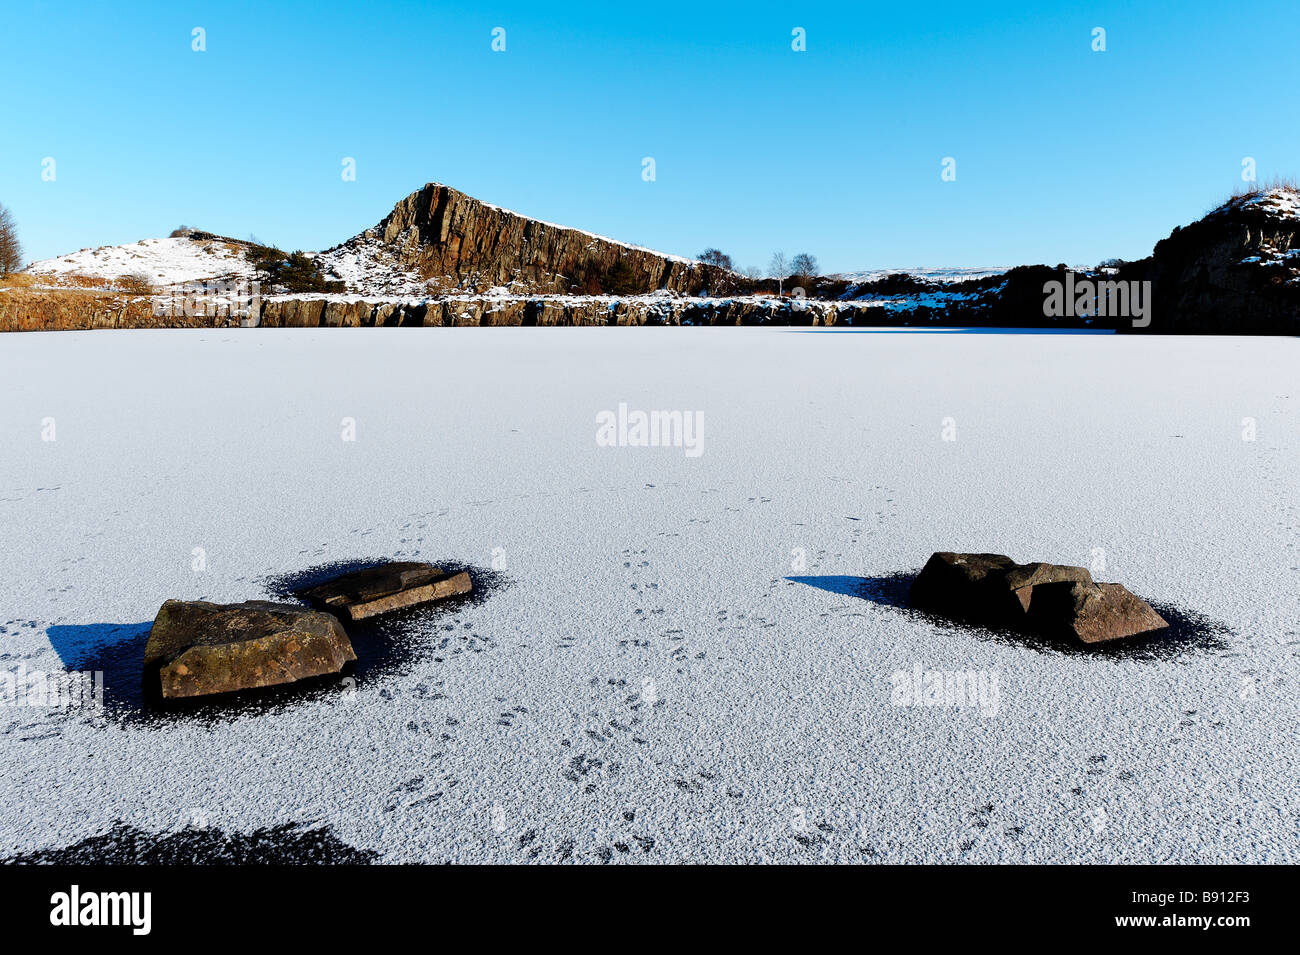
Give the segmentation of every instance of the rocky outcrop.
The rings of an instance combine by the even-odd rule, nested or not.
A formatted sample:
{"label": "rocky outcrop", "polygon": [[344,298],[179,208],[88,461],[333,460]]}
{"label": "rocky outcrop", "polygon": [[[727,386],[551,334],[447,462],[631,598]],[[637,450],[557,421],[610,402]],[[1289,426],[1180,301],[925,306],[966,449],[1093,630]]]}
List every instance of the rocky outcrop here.
{"label": "rocky outcrop", "polygon": [[843,307],[831,302],[745,298],[739,299],[693,299],[662,297],[634,297],[630,298],[565,296],[550,298],[450,298],[398,303],[340,302],[305,299],[277,299],[262,301],[256,322],[264,327],[402,327],[673,325],[790,325],[827,326],[836,324]]}
{"label": "rocky outcrop", "polygon": [[472,582],[468,572],[450,573],[425,562],[392,562],[348,573],[303,591],[300,595],[315,606],[353,621],[357,621],[388,612],[468,593],[472,590]]}
{"label": "rocky outcrop", "polygon": [[332,615],[294,605],[256,601],[227,605],[198,601],[167,600],[158,612],[147,641],[144,657],[144,690],[149,699],[177,700],[285,684],[336,673],[356,660],[355,652],[339,621]]}
{"label": "rocky outcrop", "polygon": [[584,296],[540,297],[461,297],[393,302],[286,297],[263,300],[251,308],[249,316],[156,314],[146,299],[126,301],[105,295],[75,294],[34,295],[24,290],[0,295],[0,331],[22,331],[127,328],[237,327],[244,325],[278,328],[360,327],[581,326],[636,325],[785,325],[830,326],[853,314],[853,307],[825,301],[761,298],[710,299],[655,296],[638,297]]}
{"label": "rocky outcrop", "polygon": [[1186,228],[1175,228],[1169,237],[1157,243],[1151,257],[1121,269],[1120,278],[1152,281],[1154,316],[1149,333],[1275,334],[1300,335],[1300,192],[1290,188],[1274,188],[1235,198]]}
{"label": "rocky outcrop", "polygon": [[1125,638],[1161,629],[1169,625],[1148,604],[1117,583],[1095,583],[1087,568],[1043,563],[1020,564],[1001,554],[935,552],[911,586],[910,601],[915,608],[977,625],[1031,632],[1047,638],[1092,643]]}
{"label": "rocky outcrop", "polygon": [[450,287],[484,290],[493,286],[508,286],[517,291],[559,292],[604,290],[625,293],[665,290],[693,295],[705,286],[710,271],[701,263],[629,245],[572,228],[549,224],[482,202],[444,185],[431,183],[398,202],[394,209],[374,228],[323,254],[327,258],[341,250],[356,249],[365,258],[374,256],[367,247],[378,240],[387,259],[427,280]]}
{"label": "rocky outcrop", "polygon": [[0,331],[45,331],[132,328],[209,327],[239,325],[239,318],[198,316],[192,317],[155,314],[154,301],[149,298],[80,290],[11,288],[0,290]]}

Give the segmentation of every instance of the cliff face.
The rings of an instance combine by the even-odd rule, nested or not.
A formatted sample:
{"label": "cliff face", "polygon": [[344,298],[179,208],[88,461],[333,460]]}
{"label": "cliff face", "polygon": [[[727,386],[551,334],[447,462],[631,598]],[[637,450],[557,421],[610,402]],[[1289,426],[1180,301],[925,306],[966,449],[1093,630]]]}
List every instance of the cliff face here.
{"label": "cliff face", "polygon": [[1151,257],[1121,270],[1122,278],[1150,279],[1155,312],[1149,332],[1237,334],[1300,334],[1300,193],[1292,189],[1281,188],[1235,198],[1186,228],[1176,228],[1169,237],[1157,243]]}
{"label": "cliff face", "polygon": [[615,299],[606,297],[518,298],[464,297],[397,302],[311,298],[275,298],[261,301],[246,319],[223,311],[190,316],[155,312],[147,299],[125,300],[114,296],[85,293],[24,293],[0,295],[0,331],[23,331],[116,328],[224,328],[251,325],[281,328],[355,327],[705,325],[834,325],[841,314],[850,320],[854,309],[822,301],[730,300],[656,298]]}
{"label": "cliff face", "polygon": [[256,321],[262,327],[402,327],[693,325],[787,325],[828,326],[836,323],[839,309],[835,303],[758,300],[617,299],[589,297],[537,298],[459,298],[400,303],[344,302],[300,298],[263,301]]}
{"label": "cliff face", "polygon": [[352,260],[379,259],[447,287],[483,289],[493,286],[508,286],[517,291],[643,293],[663,289],[692,295],[705,286],[706,268],[700,263],[613,241],[575,229],[544,223],[476,200],[445,185],[429,184],[400,201],[376,227],[327,252],[320,257],[325,264],[348,255]]}
{"label": "cliff face", "polygon": [[238,325],[240,321],[210,317],[161,316],[156,313],[149,298],[80,290],[7,289],[0,292],[0,331],[49,331],[124,328],[148,328],[207,327]]}

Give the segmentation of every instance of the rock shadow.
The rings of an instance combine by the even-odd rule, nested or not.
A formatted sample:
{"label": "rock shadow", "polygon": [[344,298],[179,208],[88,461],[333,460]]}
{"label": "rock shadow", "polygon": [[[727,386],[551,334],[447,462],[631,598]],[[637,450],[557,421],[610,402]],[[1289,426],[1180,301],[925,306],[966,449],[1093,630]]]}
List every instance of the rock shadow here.
{"label": "rock shadow", "polygon": [[1195,611],[1160,601],[1147,601],[1169,624],[1168,628],[1129,638],[1096,644],[1055,640],[1030,632],[1006,629],[995,629],[956,620],[911,607],[910,588],[920,570],[875,577],[859,577],[843,575],[811,576],[790,576],[785,579],[842,595],[864,599],[938,627],[969,632],[979,639],[1025,646],[1041,653],[1137,660],[1174,660],[1190,653],[1222,653],[1230,649],[1231,627]]}
{"label": "rock shadow", "polygon": [[144,650],[153,621],[145,621],[136,624],[98,623],[79,625],[53,625],[47,628],[46,635],[66,670],[85,672],[100,671],[103,675],[103,700],[106,709],[117,712],[139,709],[142,704],[142,667]]}

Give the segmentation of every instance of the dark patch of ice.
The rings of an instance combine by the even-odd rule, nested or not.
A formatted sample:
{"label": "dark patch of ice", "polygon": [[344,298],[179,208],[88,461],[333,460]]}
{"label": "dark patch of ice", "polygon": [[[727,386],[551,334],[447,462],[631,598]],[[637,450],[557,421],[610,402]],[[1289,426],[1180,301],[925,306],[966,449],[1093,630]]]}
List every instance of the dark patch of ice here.
{"label": "dark patch of ice", "polygon": [[20,854],[0,860],[2,865],[267,865],[370,864],[378,858],[378,852],[354,848],[339,840],[327,824],[312,828],[296,823],[287,823],[246,833],[226,833],[216,828],[190,827],[170,833],[151,833],[118,821],[106,832],[94,835],[66,847],[50,848]]}
{"label": "dark patch of ice", "polygon": [[914,608],[910,604],[910,588],[920,570],[875,577],[859,577],[844,575],[810,576],[792,576],[785,579],[842,595],[864,599],[938,627],[968,632],[981,639],[1017,644],[1045,654],[1053,653],[1132,660],[1171,660],[1190,652],[1221,653],[1230,649],[1231,627],[1196,611],[1157,601],[1147,601],[1169,624],[1168,628],[1124,639],[1096,644],[1056,640],[1025,632],[974,626]]}

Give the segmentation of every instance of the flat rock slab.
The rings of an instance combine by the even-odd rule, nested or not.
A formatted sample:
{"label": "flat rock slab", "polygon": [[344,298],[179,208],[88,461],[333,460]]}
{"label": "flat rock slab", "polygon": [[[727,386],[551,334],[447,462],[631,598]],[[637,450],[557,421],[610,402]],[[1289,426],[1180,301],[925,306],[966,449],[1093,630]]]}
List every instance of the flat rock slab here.
{"label": "flat rock slab", "polygon": [[198,697],[283,684],[337,673],[357,659],[349,639],[336,617],[295,605],[256,601],[225,605],[199,601],[168,600],[161,606],[148,637],[144,659],[145,692],[152,697],[168,700]]}
{"label": "flat rock slab", "polygon": [[1138,635],[1167,627],[1168,623],[1144,601],[1117,583],[1095,583],[1087,568],[1043,563],[1018,564],[1005,555],[936,552],[913,583],[910,596],[912,606],[955,619],[991,627],[1024,630],[1044,636],[1095,643]]}
{"label": "flat rock slab", "polygon": [[451,574],[428,563],[416,562],[395,562],[349,573],[303,591],[300,595],[313,605],[356,621],[387,612],[467,593],[472,590],[472,581],[467,571]]}

